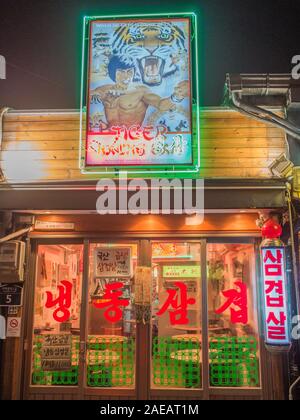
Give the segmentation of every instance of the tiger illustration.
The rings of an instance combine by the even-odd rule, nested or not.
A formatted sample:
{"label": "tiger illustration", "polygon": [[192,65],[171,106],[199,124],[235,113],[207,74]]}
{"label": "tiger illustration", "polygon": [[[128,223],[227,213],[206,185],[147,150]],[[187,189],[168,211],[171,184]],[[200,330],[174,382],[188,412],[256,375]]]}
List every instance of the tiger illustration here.
{"label": "tiger illustration", "polygon": [[114,31],[113,38],[112,47],[114,54],[119,54],[123,56],[128,56],[134,59],[142,81],[145,85],[152,86],[157,86],[161,84],[163,79],[173,75],[183,69],[186,64],[184,60],[187,50],[187,40],[184,32],[179,25],[167,21],[163,22],[157,22],[136,22],[129,25],[121,25]]}

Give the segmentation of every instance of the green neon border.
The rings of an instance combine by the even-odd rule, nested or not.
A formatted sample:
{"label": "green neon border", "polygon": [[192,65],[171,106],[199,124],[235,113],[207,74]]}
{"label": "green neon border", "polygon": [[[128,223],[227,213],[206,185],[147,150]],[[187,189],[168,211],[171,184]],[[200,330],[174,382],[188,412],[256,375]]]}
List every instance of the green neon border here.
{"label": "green neon border", "polygon": [[[143,14],[95,16],[85,16],[83,22],[82,49],[81,80],[80,109],[80,132],[79,155],[79,168],[82,174],[99,175],[113,175],[117,176],[121,172],[126,172],[130,175],[160,175],[188,174],[195,175],[199,173],[200,165],[200,120],[199,97],[198,53],[198,29],[197,14],[193,12],[184,13],[173,13],[169,14],[165,13]],[[85,153],[82,152],[85,148],[86,134],[82,135],[83,128],[83,115],[85,111],[85,92],[87,76],[87,47],[89,40],[87,36],[87,29],[91,21],[99,19],[142,18],[150,18],[153,17],[166,17],[170,18],[175,17],[189,18],[192,26],[194,30],[191,34],[191,55],[192,79],[195,74],[195,86],[192,92],[193,96],[192,99],[196,99],[196,104],[192,104],[192,120],[194,112],[193,107],[196,111],[196,121],[192,131],[192,151],[198,155],[194,156],[192,165],[163,165],[158,169],[159,165],[135,166],[137,167],[127,166],[117,166],[98,168],[100,167],[90,167],[87,169],[85,165]]]}

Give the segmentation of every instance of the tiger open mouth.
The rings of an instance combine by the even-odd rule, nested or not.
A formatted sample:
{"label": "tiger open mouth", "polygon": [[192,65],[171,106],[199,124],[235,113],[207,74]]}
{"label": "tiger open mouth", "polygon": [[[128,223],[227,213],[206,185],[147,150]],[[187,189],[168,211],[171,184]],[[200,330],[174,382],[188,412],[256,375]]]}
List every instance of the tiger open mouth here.
{"label": "tiger open mouth", "polygon": [[139,68],[143,82],[144,83],[150,86],[160,85],[162,81],[163,72],[165,64],[165,60],[157,56],[148,56],[138,60]]}

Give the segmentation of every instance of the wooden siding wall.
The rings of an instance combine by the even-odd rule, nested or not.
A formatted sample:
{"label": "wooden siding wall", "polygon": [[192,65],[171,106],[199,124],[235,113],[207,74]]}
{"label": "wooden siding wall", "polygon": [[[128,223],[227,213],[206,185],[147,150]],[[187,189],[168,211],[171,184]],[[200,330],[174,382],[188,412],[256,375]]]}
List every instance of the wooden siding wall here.
{"label": "wooden siding wall", "polygon": [[[4,116],[3,127],[3,139],[0,154],[0,166],[8,183],[19,182],[73,180],[84,180],[93,179],[92,175],[82,175],[79,169],[79,112],[33,113],[28,112],[8,113]],[[200,176],[207,178],[270,178],[271,174],[268,167],[273,160],[285,151],[285,137],[283,131],[244,116],[235,111],[220,108],[203,110],[201,114],[201,163]]]}

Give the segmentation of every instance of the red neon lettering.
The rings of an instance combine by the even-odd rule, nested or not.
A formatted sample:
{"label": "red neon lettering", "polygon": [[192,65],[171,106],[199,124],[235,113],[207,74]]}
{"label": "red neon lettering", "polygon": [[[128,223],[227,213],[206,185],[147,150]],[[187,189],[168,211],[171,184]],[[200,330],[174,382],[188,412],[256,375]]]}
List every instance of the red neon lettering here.
{"label": "red neon lettering", "polygon": [[275,313],[274,312],[270,312],[266,322],[268,323],[266,324],[274,323],[272,324],[284,326],[286,319],[287,319],[284,312],[280,312],[279,317],[279,319],[277,318]]}
{"label": "red neon lettering", "polygon": [[283,293],[283,283],[281,280],[277,281],[267,280],[269,281],[265,281],[265,285],[268,286],[265,291],[266,294],[268,294],[272,293],[273,289],[277,294],[282,295]]}
{"label": "red neon lettering", "polygon": [[[58,307],[53,313],[53,319],[58,322],[65,322],[70,318],[70,313],[69,309],[71,305],[71,299],[72,283],[64,279],[58,287],[58,291],[59,293],[56,299],[53,298],[53,294],[47,290],[46,293],[47,297],[45,305],[46,308],[51,308],[54,306],[58,305]],[[61,311],[62,315],[58,315]]]}
{"label": "red neon lettering", "polygon": [[96,308],[102,309],[108,307],[104,313],[105,318],[112,323],[118,322],[122,317],[122,311],[119,306],[125,307],[129,305],[129,299],[119,299],[123,293],[121,290],[117,291],[125,285],[121,282],[117,282],[115,283],[107,284],[105,287],[105,292],[103,296],[98,301],[94,301],[93,304]]}
{"label": "red neon lettering", "polygon": [[282,265],[280,264],[266,264],[264,267],[265,275],[268,276],[281,276],[282,274]]}
{"label": "red neon lettering", "polygon": [[283,255],[282,250],[278,249],[276,251],[276,256],[274,256],[271,250],[267,250],[264,257],[264,263],[266,263],[269,259],[272,263],[276,263],[281,264]]}
{"label": "red neon lettering", "polygon": [[269,307],[284,307],[284,303],[283,296],[274,297],[268,296],[266,298],[268,308]]}
{"label": "red neon lettering", "polygon": [[230,308],[231,318],[231,323],[238,323],[247,324],[248,322],[247,294],[247,285],[241,281],[237,281],[234,283],[240,290],[235,289],[231,289],[226,291],[222,291],[223,296],[228,299],[219,309],[215,310],[215,313],[220,314],[226,310],[232,305],[237,306],[239,309]]}
{"label": "red neon lettering", "polygon": [[273,327],[269,326],[267,331],[267,335],[268,339],[281,340],[285,340],[286,338],[286,332],[285,327]]}
{"label": "red neon lettering", "polygon": [[[191,305],[196,303],[196,300],[193,298],[187,298],[187,287],[185,283],[179,282],[174,282],[175,286],[180,290],[167,289],[168,297],[167,299],[161,308],[157,313],[158,316],[166,312],[169,306],[176,310],[173,311],[169,310],[170,323],[173,325],[182,324],[180,325],[188,324],[189,321],[187,315],[187,307],[189,304]],[[178,291],[180,294],[180,304],[179,302]]]}

